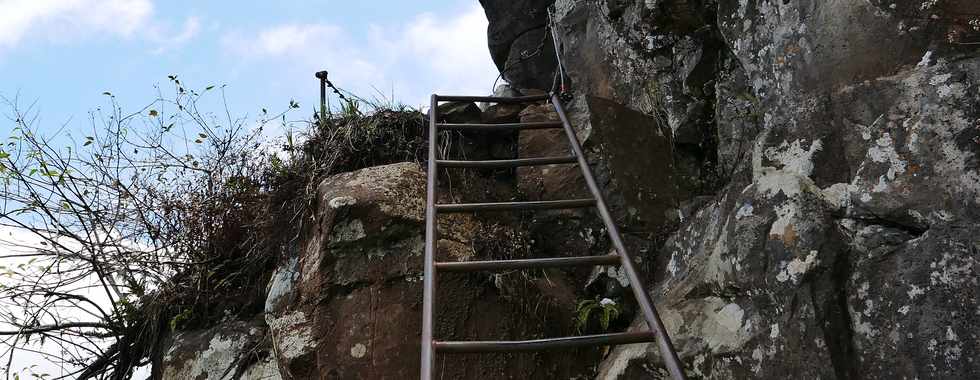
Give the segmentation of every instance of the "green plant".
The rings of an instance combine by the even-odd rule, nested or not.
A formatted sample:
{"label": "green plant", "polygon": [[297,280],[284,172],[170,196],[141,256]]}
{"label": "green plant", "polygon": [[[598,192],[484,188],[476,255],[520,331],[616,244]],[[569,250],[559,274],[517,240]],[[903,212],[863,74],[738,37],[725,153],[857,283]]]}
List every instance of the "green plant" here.
{"label": "green plant", "polygon": [[192,319],[193,313],[191,309],[186,309],[179,314],[175,315],[169,322],[170,331],[173,332],[178,330],[184,324],[188,321]]}
{"label": "green plant", "polygon": [[357,100],[348,100],[343,103],[341,113],[343,117],[355,117],[363,115],[360,110],[360,102]]}
{"label": "green plant", "polygon": [[598,318],[600,327],[603,332],[608,331],[611,321],[615,320],[622,313],[618,303],[608,298],[602,298],[596,297],[595,299],[585,300],[579,302],[576,308],[576,327],[581,334],[593,319]]}
{"label": "green plant", "polygon": [[[11,361],[16,351],[46,344],[64,356],[47,358],[79,379],[125,379],[159,353],[161,339],[174,331],[206,328],[229,316],[246,319],[264,310],[265,286],[280,255],[293,243],[312,215],[317,185],[328,175],[404,161],[422,162],[426,153],[426,115],[405,106],[361,100],[346,102],[342,112],[323,115],[315,121],[287,121],[286,113],[300,106],[293,100],[281,114],[262,109],[256,121],[233,117],[227,108],[214,113],[202,109],[216,94],[223,105],[225,86],[193,90],[174,76],[168,77],[173,91],[161,91],[158,99],[138,110],[125,112],[112,93],[106,93],[108,107],[91,112],[91,132],[76,137],[69,134],[42,135],[38,109],[0,96],[0,108],[9,107],[11,134],[0,146],[0,228],[15,228],[27,237],[21,243],[0,235],[0,243],[15,244],[26,252],[0,252],[0,259],[9,256],[19,261],[0,269],[0,331],[0,360]],[[271,123],[282,123],[282,152],[271,150],[262,128]],[[12,368],[0,366],[0,374],[15,376]],[[91,295],[72,293],[79,288],[90,289]],[[308,128],[296,132],[291,128],[302,123]]]}
{"label": "green plant", "polygon": [[[0,107],[8,108],[0,122],[10,124],[9,133],[0,143],[0,229],[16,232],[0,237],[0,259],[15,260],[9,268],[0,268],[3,285],[0,289],[0,353],[8,363],[17,351],[44,348],[62,355],[45,358],[66,370],[66,377],[81,379],[127,379],[135,368],[146,364],[169,327],[188,328],[207,324],[227,311],[250,316],[262,307],[258,297],[242,296],[262,292],[271,266],[286,234],[270,230],[269,226],[287,226],[288,210],[271,201],[262,178],[269,165],[262,144],[262,126],[285,118],[285,112],[274,116],[265,113],[256,121],[232,117],[230,111],[210,112],[198,108],[216,96],[223,105],[224,91],[211,86],[198,91],[187,87],[175,76],[169,76],[170,91],[161,88],[158,99],[135,111],[125,111],[113,95],[106,91],[107,105],[90,113],[91,129],[44,133],[37,107],[0,96]],[[0,374],[11,375],[13,369],[0,366]],[[11,255],[8,246],[19,250]]]}

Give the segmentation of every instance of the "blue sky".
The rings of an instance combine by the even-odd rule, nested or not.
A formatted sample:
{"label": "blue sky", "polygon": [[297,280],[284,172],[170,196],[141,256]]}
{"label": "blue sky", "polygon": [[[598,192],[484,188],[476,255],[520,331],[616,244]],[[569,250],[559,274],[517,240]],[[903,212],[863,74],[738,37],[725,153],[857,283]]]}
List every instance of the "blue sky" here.
{"label": "blue sky", "polygon": [[[199,89],[212,84],[224,84],[233,114],[254,116],[260,108],[281,109],[293,98],[302,105],[302,116],[310,115],[319,98],[314,72],[325,68],[336,85],[367,97],[376,95],[375,88],[409,105],[425,104],[430,93],[488,94],[497,73],[486,48],[486,20],[477,0],[349,1],[278,1],[272,2],[157,0],[0,0],[0,95],[10,98],[18,94],[21,102],[38,102],[42,131],[70,121],[68,131],[86,128],[87,111],[106,103],[102,92],[111,91],[125,108],[132,109],[150,103],[155,96],[154,84],[166,85],[168,75],[177,74],[186,83]],[[0,134],[9,127],[0,121]]]}
{"label": "blue sky", "polygon": [[[155,85],[168,86],[167,75],[178,75],[185,84],[201,89],[209,85],[224,85],[232,115],[255,117],[260,109],[283,110],[293,98],[303,107],[293,118],[307,118],[318,102],[318,83],[312,73],[327,69],[336,85],[368,98],[375,95],[374,87],[404,103],[417,106],[427,104],[429,94],[488,94],[498,73],[490,59],[486,44],[486,20],[477,0],[351,1],[277,1],[273,2],[157,0],[0,0],[0,96],[19,99],[20,104],[36,103],[40,118],[35,127],[50,134],[66,125],[63,133],[77,137],[89,132],[88,112],[108,103],[102,92],[111,92],[127,111],[135,111],[156,99]],[[37,365],[36,372],[62,373],[58,368],[33,354],[20,352],[15,367]],[[8,108],[0,103],[0,140],[7,138],[14,125]]]}

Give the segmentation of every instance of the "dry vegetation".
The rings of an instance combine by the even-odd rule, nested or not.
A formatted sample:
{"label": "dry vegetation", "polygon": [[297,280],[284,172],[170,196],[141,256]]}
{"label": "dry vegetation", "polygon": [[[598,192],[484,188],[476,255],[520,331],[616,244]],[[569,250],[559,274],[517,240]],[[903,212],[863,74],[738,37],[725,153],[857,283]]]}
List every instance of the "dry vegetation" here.
{"label": "dry vegetation", "polygon": [[[126,379],[160,349],[160,340],[173,330],[203,327],[229,317],[247,317],[261,311],[268,275],[286,246],[297,234],[308,213],[317,182],[329,175],[370,166],[424,159],[425,116],[402,106],[369,104],[365,113],[357,101],[346,102],[339,111],[307,122],[288,122],[287,114],[299,106],[291,101],[287,111],[274,115],[263,110],[255,120],[232,117],[223,106],[223,88],[188,89],[177,77],[170,77],[170,85],[151,105],[126,114],[108,92],[109,109],[93,111],[91,134],[73,138],[67,135],[41,136],[35,108],[5,98],[13,133],[0,152],[1,226],[26,233],[28,240],[8,241],[21,249],[0,253],[0,259],[28,261],[17,268],[3,268],[0,289],[0,352],[5,356],[1,367],[9,377],[20,371],[12,363],[16,351],[43,348],[49,360],[64,366],[68,378]],[[272,126],[302,129],[300,134],[287,133],[277,144],[265,144],[264,129]],[[202,104],[216,104],[220,112],[204,112]]]}

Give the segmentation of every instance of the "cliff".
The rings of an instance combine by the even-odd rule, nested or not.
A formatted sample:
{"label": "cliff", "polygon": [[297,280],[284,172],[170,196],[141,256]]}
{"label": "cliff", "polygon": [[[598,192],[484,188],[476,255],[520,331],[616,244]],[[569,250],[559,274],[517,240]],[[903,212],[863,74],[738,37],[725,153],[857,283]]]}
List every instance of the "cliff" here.
{"label": "cliff", "polygon": [[[512,86],[499,91],[527,93],[550,88],[556,78],[555,51],[561,56],[572,98],[568,109],[611,202],[691,378],[966,379],[979,377],[980,254],[980,3],[970,0],[935,0],[922,2],[770,0],[716,1],[712,0],[482,1],[488,17],[491,55]],[[155,368],[165,379],[218,378],[227,373],[249,378],[387,379],[417,377],[421,303],[421,261],[425,174],[416,162],[361,168],[324,179],[316,188],[315,213],[297,241],[281,258],[267,289],[264,311],[252,318],[174,334]],[[615,268],[442,277],[437,335],[444,338],[516,339],[575,334],[598,326],[574,324],[578,302],[603,297],[622,303],[622,313],[610,329],[640,328]],[[577,211],[519,215],[491,214],[441,219],[440,256],[454,259],[568,256],[608,253],[609,245],[594,217]],[[444,378],[553,378],[666,379],[654,344],[569,352],[444,358],[436,364]],[[585,191],[574,169],[543,167],[499,172],[443,173],[446,199],[562,199]],[[471,159],[542,156],[562,151],[561,135],[532,130],[518,135],[452,135],[446,152]],[[459,121],[539,121],[555,117],[545,106],[479,108],[471,104],[449,104],[444,114]],[[553,44],[549,19],[554,22],[558,45]]]}

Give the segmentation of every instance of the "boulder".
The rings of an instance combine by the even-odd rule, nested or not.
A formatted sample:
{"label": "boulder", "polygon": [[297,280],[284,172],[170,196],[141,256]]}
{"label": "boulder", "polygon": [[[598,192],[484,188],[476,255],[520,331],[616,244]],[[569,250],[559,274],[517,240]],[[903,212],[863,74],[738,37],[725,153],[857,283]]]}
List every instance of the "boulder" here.
{"label": "boulder", "polygon": [[263,321],[259,319],[254,321],[229,321],[208,329],[179,332],[170,337],[163,343],[166,348],[164,355],[154,362],[154,377],[165,380],[234,378],[245,380],[275,380],[282,379],[275,364],[273,351],[268,342],[267,330]]}
{"label": "boulder", "polygon": [[507,82],[519,88],[529,88],[546,90],[551,88],[555,69],[557,65],[551,36],[547,27],[548,19],[547,9],[555,0],[480,0],[489,21],[488,32],[488,43],[492,59]]}
{"label": "boulder", "polygon": [[[582,177],[580,169],[575,165],[564,164],[560,165],[531,166],[518,168],[517,172],[519,189],[530,199],[534,200],[563,199],[569,199],[587,197],[589,193]],[[561,129],[522,130],[519,135],[518,156],[523,158],[542,157],[555,157],[568,156],[572,153],[565,132]],[[539,122],[560,121],[552,105],[531,105],[520,113],[520,122],[524,123]]]}
{"label": "boulder", "polygon": [[449,123],[474,123],[480,121],[482,111],[475,103],[469,102],[448,102],[438,105],[438,113],[440,122]]}
{"label": "boulder", "polygon": [[[319,184],[315,218],[301,239],[297,251],[280,265],[270,286],[265,315],[274,347],[278,348],[278,364],[287,378],[380,379],[411,378],[418,377],[422,302],[422,267],[424,238],[425,174],[412,162],[364,169],[331,177]],[[540,313],[532,317],[520,311],[529,302],[536,302],[534,296],[507,294],[524,288],[524,282],[514,282],[500,278],[490,282],[485,276],[469,274],[445,274],[438,278],[436,337],[443,340],[482,339],[518,339],[553,334],[568,334],[570,310],[544,305]],[[459,261],[519,254],[515,232],[505,225],[483,223],[471,216],[463,214],[440,216],[437,261]],[[514,362],[492,355],[455,357],[442,355],[435,366],[445,378],[503,378],[568,377],[586,370],[581,365],[566,365],[563,355],[553,354],[532,354]],[[443,203],[451,201],[445,188]]]}
{"label": "boulder", "polygon": [[526,106],[522,104],[491,104],[482,112],[482,121],[485,123],[495,124],[500,123],[514,123],[520,121],[520,113]]}
{"label": "boulder", "polygon": [[[489,132],[467,130],[456,132],[442,132],[441,138],[447,148],[439,154],[446,159],[477,160],[503,159],[512,157],[513,133]],[[483,123],[483,111],[473,102],[448,102],[438,105],[439,122],[446,123]]]}

